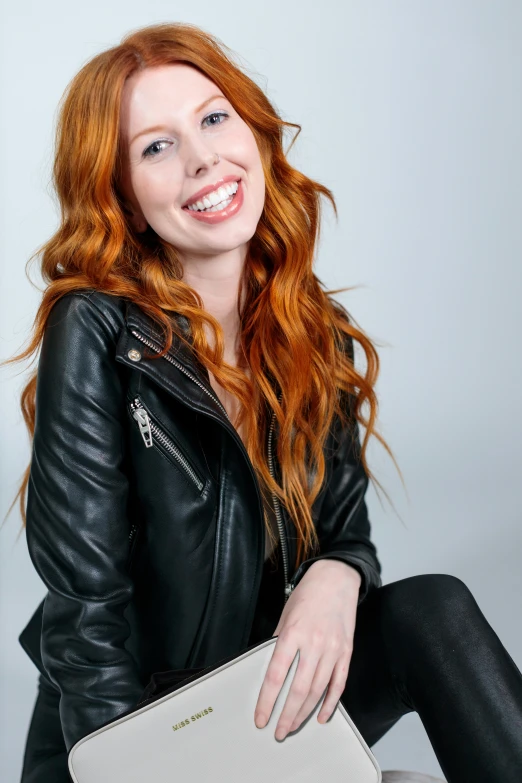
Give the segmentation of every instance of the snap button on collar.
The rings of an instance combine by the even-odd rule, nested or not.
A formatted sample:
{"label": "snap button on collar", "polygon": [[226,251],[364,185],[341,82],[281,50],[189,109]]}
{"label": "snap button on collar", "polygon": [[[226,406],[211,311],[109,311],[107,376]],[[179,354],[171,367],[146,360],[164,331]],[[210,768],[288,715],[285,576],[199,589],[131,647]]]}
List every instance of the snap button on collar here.
{"label": "snap button on collar", "polygon": [[128,351],[128,358],[136,362],[140,360],[141,358],[141,352],[135,349],[132,349]]}

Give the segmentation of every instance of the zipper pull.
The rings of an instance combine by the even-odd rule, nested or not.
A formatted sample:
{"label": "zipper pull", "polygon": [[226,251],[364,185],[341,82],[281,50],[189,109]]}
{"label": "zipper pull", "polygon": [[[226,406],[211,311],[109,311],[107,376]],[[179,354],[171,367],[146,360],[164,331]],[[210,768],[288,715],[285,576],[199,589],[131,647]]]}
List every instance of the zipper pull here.
{"label": "zipper pull", "polygon": [[153,446],[151,430],[149,418],[147,412],[142,408],[134,410],[133,415],[137,421],[139,426],[140,431],[146,447],[148,448]]}
{"label": "zipper pull", "polygon": [[285,589],[285,593],[286,599],[284,600],[287,600],[290,596],[295,587],[295,585],[290,582],[286,584]]}

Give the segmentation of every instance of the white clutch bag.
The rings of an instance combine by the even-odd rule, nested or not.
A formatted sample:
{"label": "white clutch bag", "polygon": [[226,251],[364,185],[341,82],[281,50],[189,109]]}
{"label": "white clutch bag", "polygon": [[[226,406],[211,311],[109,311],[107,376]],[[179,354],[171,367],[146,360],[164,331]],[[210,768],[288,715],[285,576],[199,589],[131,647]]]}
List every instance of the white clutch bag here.
{"label": "white clutch bag", "polygon": [[150,696],[146,695],[155,689],[154,679],[167,683],[175,672],[154,674],[147,690],[136,707],[82,738],[71,747],[68,756],[69,772],[74,783],[170,783],[174,781],[217,781],[225,783],[314,783],[321,780],[331,783],[381,783],[382,777],[379,765],[340,701],[326,724],[318,724],[316,717],[324,700],[324,693],[311,715],[282,741],[275,740],[274,734],[299,662],[297,652],[277,699],[268,723],[261,730],[254,724],[254,713],[261,687],[278,637],[272,637],[249,648],[237,656],[204,669],[186,679],[177,682]]}

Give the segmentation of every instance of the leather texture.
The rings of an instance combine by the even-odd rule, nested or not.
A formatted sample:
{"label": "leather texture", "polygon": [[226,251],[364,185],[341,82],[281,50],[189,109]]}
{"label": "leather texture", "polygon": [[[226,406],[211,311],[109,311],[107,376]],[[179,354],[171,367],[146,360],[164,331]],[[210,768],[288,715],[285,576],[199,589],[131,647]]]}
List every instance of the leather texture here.
{"label": "leather texture", "polygon": [[261,729],[256,728],[253,718],[258,695],[277,641],[276,637],[264,642],[211,672],[200,675],[192,682],[177,687],[174,691],[94,732],[74,745],[68,756],[69,772],[74,783],[111,783],[115,780],[138,783],[148,779],[158,783],[171,783],[174,768],[178,777],[202,780],[211,780],[219,769],[219,779],[232,783],[264,783],[268,780],[295,781],[306,783],[327,780],[331,783],[345,783],[348,774],[351,783],[381,783],[381,774],[377,761],[340,702],[330,719],[323,725],[315,720],[324,699],[324,694],[307,720],[282,741],[275,740],[274,731],[284,706],[300,658],[297,653],[286,677],[267,725]]}
{"label": "leather texture", "polygon": [[[132,301],[87,289],[64,295],[52,308],[41,348],[36,395],[36,416],[27,504],[27,541],[30,558],[48,591],[18,639],[41,673],[60,690],[60,714],[67,751],[77,740],[135,706],[153,672],[203,667],[240,652],[247,646],[263,570],[265,538],[261,496],[255,473],[242,442],[210,386],[208,374],[189,347],[176,337],[167,357],[156,358],[145,342],[163,345],[156,324]],[[281,508],[291,583],[296,586],[312,562],[323,557],[343,560],[362,574],[359,602],[382,583],[380,562],[370,536],[371,531],[365,498],[368,480],[359,459],[360,442],[357,428],[345,435],[334,422],[325,447],[327,476],[312,511],[322,549],[296,569],[296,531],[285,509]],[[157,432],[149,447],[139,419],[145,409]],[[179,314],[173,315],[191,346],[189,322]],[[274,470],[279,477],[275,439],[273,443]]]}

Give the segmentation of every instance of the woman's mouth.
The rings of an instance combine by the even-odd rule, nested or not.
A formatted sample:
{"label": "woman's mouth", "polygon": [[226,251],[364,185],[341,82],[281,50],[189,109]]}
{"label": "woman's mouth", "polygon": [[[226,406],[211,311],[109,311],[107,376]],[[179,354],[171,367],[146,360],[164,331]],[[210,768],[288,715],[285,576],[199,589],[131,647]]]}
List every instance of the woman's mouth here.
{"label": "woman's mouth", "polygon": [[192,217],[203,222],[212,224],[216,223],[220,223],[226,220],[236,214],[242,206],[244,199],[244,193],[242,179],[237,182],[237,191],[231,196],[210,208],[203,210],[197,210],[186,207],[181,208]]}

